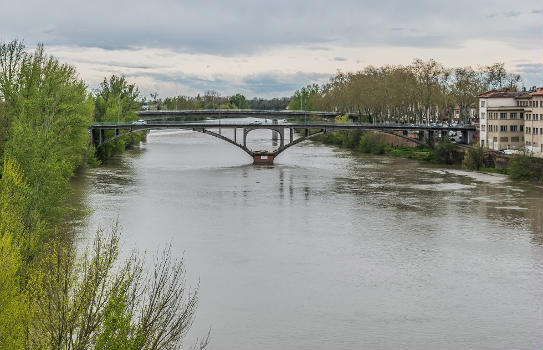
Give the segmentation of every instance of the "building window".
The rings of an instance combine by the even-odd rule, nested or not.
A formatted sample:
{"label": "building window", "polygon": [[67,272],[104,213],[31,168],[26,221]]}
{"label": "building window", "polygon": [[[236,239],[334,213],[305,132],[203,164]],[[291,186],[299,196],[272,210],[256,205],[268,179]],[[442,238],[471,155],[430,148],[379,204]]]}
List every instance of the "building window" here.
{"label": "building window", "polygon": [[533,114],[533,120],[536,121],[538,120],[538,114]]}
{"label": "building window", "polygon": [[481,107],[485,107],[485,102],[483,99],[481,102]]}
{"label": "building window", "polygon": [[481,119],[485,119],[485,112],[481,112]]}
{"label": "building window", "polygon": [[485,130],[485,125],[481,125],[481,131],[485,131],[486,129]]}
{"label": "building window", "polygon": [[508,142],[509,140],[509,138],[507,137],[500,137],[500,142]]}
{"label": "building window", "polygon": [[522,112],[520,112],[520,119],[524,119],[524,113]]}
{"label": "building window", "polygon": [[543,128],[540,128],[540,134],[543,134]]}
{"label": "building window", "polygon": [[530,127],[526,127],[526,134],[531,134],[531,128]]}
{"label": "building window", "polygon": [[494,143],[497,142],[497,137],[493,137],[493,141]]}
{"label": "building window", "polygon": [[516,137],[511,137],[511,142],[519,142],[519,137],[518,136]]}
{"label": "building window", "polygon": [[523,132],[524,130],[524,125],[520,125],[519,128],[521,129],[518,131]]}
{"label": "building window", "polygon": [[500,113],[500,119],[507,119],[507,113]]}
{"label": "building window", "polygon": [[533,128],[533,134],[536,135],[538,134],[538,129],[537,128]]}
{"label": "building window", "polygon": [[512,132],[516,132],[517,130],[517,125],[511,125],[510,127],[510,131]]}
{"label": "building window", "polygon": [[514,113],[510,113],[510,119],[517,119],[517,114],[515,111]]}
{"label": "building window", "polygon": [[500,127],[500,131],[502,132],[506,132],[507,130],[507,126],[505,125],[501,125]]}
{"label": "building window", "polygon": [[527,114],[526,116],[526,120],[531,120],[531,114]]}
{"label": "building window", "polygon": [[527,147],[531,146],[531,142],[530,141],[526,141],[526,146],[529,146]]}

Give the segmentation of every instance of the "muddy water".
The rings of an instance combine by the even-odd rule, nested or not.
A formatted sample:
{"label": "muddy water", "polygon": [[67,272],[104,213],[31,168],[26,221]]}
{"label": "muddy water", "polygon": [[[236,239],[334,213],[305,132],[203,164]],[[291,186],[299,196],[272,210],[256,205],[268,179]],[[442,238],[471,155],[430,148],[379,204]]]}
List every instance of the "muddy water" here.
{"label": "muddy water", "polygon": [[[542,273],[541,254],[543,215],[542,188],[510,181],[505,177],[444,168],[403,159],[364,157],[314,143],[302,143],[282,153],[272,167],[253,167],[250,156],[218,139],[187,131],[158,131],[150,133],[147,143],[112,160],[104,166],[86,171],[76,184],[90,213],[79,231],[82,245],[99,226],[107,226],[118,218],[124,232],[122,248],[151,252],[171,242],[180,256],[184,253],[189,283],[201,282],[198,316],[188,338],[188,344],[211,328],[213,349],[307,348],[436,349],[535,349],[542,345]],[[256,131],[249,136],[254,148],[266,143],[270,132]]]}

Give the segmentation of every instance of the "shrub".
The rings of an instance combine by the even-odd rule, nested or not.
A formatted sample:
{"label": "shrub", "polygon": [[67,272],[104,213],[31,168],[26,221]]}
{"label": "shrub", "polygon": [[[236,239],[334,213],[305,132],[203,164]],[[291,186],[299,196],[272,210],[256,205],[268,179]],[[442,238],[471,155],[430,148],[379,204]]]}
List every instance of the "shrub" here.
{"label": "shrub", "polygon": [[530,156],[525,152],[521,152],[514,155],[509,163],[509,174],[512,179],[528,180],[532,180],[539,181],[543,179],[543,160],[539,158],[535,158]]}
{"label": "shrub", "polygon": [[446,138],[441,142],[439,143],[433,152],[435,156],[436,160],[437,160],[442,163],[451,164],[453,163],[454,159],[454,153],[457,147]]}
{"label": "shrub", "polygon": [[479,170],[484,164],[484,151],[482,147],[475,147],[467,151],[462,162],[463,169],[464,168],[470,170]]}

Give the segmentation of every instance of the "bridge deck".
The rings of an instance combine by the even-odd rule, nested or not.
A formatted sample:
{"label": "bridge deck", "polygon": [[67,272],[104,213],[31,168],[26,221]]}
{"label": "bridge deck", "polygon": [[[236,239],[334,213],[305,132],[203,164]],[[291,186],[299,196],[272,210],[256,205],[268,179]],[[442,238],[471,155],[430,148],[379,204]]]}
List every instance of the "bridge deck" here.
{"label": "bridge deck", "polygon": [[227,118],[236,117],[256,117],[260,118],[265,117],[269,119],[278,119],[301,118],[307,116],[318,116],[323,118],[332,119],[339,115],[346,115],[350,117],[354,117],[357,115],[350,113],[319,111],[287,110],[262,110],[240,109],[239,110],[231,109],[224,110],[220,109],[204,109],[200,110],[157,110],[139,111],[135,113],[142,119],[148,120],[187,116],[218,116]]}
{"label": "bridge deck", "polygon": [[252,122],[215,121],[205,122],[190,122],[168,121],[152,121],[144,124],[128,123],[95,123],[90,126],[91,129],[103,129],[107,130],[122,129],[141,130],[174,128],[181,129],[238,128],[265,129],[286,129],[290,128],[295,129],[321,129],[333,131],[334,130],[410,130],[414,131],[421,130],[444,131],[476,131],[475,125],[436,126],[428,125],[378,124],[374,124],[364,123],[360,124],[350,123],[298,123],[268,123],[256,124]]}

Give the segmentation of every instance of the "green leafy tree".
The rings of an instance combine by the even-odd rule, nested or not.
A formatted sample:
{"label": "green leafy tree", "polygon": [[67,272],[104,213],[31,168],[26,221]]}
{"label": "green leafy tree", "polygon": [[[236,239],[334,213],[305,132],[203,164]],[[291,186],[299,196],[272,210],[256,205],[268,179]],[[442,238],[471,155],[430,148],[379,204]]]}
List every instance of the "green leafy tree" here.
{"label": "green leafy tree", "polygon": [[[16,62],[8,61],[7,66],[0,67],[2,71],[12,72],[4,75],[0,88],[6,103],[6,109],[10,119],[9,136],[4,145],[4,156],[15,160],[24,172],[26,181],[30,187],[30,207],[38,212],[41,217],[57,222],[66,208],[63,204],[70,192],[69,180],[77,167],[81,165],[88,151],[89,141],[87,127],[92,122],[93,105],[91,96],[87,94],[85,85],[78,77],[73,67],[59,62],[56,58],[47,56],[44,51],[43,47],[39,46],[34,53],[12,53],[19,57]],[[22,47],[11,43],[8,47],[14,47]]]}
{"label": "green leafy tree", "polygon": [[483,147],[475,147],[470,149],[465,153],[464,158],[462,162],[462,166],[466,169],[471,170],[478,170],[484,166],[485,156]]}
{"label": "green leafy tree", "polygon": [[512,179],[520,180],[524,180],[541,181],[543,178],[543,160],[539,158],[532,157],[524,151],[515,154],[509,162],[509,174]]}
{"label": "green leafy tree", "polygon": [[230,97],[229,100],[230,104],[231,104],[235,107],[233,108],[242,109],[248,109],[249,107],[249,105],[244,95],[238,93],[235,95]]}
{"label": "green leafy tree", "polygon": [[[138,120],[136,112],[141,109],[140,93],[135,84],[130,84],[124,76],[112,75],[109,79],[105,78],[104,79],[95,93],[95,108],[94,119],[98,122],[132,122]],[[105,160],[116,154],[123,152],[128,147],[137,144],[146,138],[146,132],[128,135],[113,141],[97,149],[97,155],[99,159]],[[114,136],[114,130],[108,130],[104,132],[106,139]]]}

